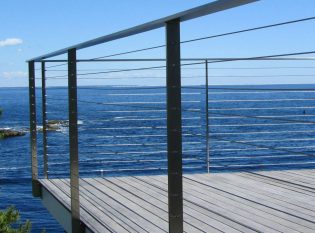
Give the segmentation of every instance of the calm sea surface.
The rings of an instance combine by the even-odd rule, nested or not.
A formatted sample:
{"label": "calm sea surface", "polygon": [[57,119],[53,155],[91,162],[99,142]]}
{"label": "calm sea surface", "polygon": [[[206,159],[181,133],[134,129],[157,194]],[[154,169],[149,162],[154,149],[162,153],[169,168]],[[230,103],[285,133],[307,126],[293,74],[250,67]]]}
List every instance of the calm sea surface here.
{"label": "calm sea surface", "polygon": [[[255,171],[260,170],[301,169],[315,167],[314,151],[315,147],[315,85],[278,85],[276,86],[226,87],[218,87],[209,91],[210,149],[210,169],[214,172],[225,172],[245,170]],[[162,174],[166,172],[166,135],[165,90],[159,87],[130,89],[105,87],[85,87],[78,90],[79,104],[79,131],[80,175],[87,176]],[[33,224],[33,232],[41,232],[42,228],[49,232],[64,232],[42,205],[39,199],[33,198],[31,194],[29,133],[25,136],[0,140],[0,210],[14,204],[20,211],[23,220],[30,219]],[[183,164],[185,172],[206,172],[206,148],[205,89],[197,86],[190,88],[183,88]],[[28,131],[28,88],[0,88],[0,106],[4,111],[0,121],[0,128],[11,128]],[[57,132],[48,132],[49,177],[68,177],[68,127],[63,125]],[[67,88],[48,88],[47,93],[47,120],[67,120]],[[39,174],[43,174],[42,161],[42,134],[39,130],[38,137]],[[41,125],[41,113],[37,111],[38,124]],[[40,110],[40,98],[37,103]],[[36,95],[40,96],[40,89]]]}

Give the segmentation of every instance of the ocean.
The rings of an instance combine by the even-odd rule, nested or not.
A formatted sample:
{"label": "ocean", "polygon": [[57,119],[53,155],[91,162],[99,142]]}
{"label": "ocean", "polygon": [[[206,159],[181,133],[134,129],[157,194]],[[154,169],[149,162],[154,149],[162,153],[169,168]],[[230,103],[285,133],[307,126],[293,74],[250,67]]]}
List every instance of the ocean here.
{"label": "ocean", "polygon": [[[265,85],[261,86],[212,86],[209,90],[209,120],[210,172],[224,172],[293,169],[315,168],[314,150],[315,146],[315,85]],[[162,174],[167,173],[166,146],[166,134],[165,89],[161,87],[121,87],[100,86],[96,87],[80,87],[78,91],[80,176],[112,176]],[[32,232],[41,232],[42,228],[49,232],[59,233],[64,231],[42,205],[39,199],[31,196],[30,162],[28,92],[28,88],[0,88],[0,108],[4,110],[0,120],[0,128],[12,128],[28,132],[25,136],[0,140],[0,210],[12,205],[19,209],[23,221],[28,218],[32,223]],[[186,86],[182,90],[183,140],[183,168],[186,173],[207,172],[206,121],[205,88],[201,86]],[[68,128],[65,122],[57,130],[48,132],[48,151],[49,177],[69,177]],[[67,120],[67,89],[63,87],[47,88],[47,120]],[[43,155],[41,124],[41,90],[37,89],[37,103],[39,175],[43,175]]]}

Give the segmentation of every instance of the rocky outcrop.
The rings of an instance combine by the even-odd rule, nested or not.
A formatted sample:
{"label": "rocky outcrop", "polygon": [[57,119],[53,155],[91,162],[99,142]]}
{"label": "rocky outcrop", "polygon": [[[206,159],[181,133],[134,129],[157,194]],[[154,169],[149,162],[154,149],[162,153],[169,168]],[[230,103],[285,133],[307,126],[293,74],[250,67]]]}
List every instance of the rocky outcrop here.
{"label": "rocky outcrop", "polygon": [[[46,130],[49,131],[57,131],[62,130],[67,127],[69,126],[69,122],[66,120],[48,120],[46,124]],[[37,126],[37,131],[42,132],[43,130],[43,126]]]}
{"label": "rocky outcrop", "polygon": [[12,137],[23,136],[27,133],[24,132],[11,129],[0,129],[0,139],[2,139]]}
{"label": "rocky outcrop", "polygon": [[69,123],[67,120],[48,120],[46,125],[46,129],[49,131],[55,131],[59,130],[63,127],[68,127]]}

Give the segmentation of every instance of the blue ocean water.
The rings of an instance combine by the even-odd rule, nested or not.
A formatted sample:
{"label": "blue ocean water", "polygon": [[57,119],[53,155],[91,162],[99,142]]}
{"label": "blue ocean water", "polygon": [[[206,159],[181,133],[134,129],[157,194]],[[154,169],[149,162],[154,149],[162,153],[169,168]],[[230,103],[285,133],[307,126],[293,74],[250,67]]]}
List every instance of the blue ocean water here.
{"label": "blue ocean water", "polygon": [[[4,209],[13,204],[20,212],[22,222],[28,219],[32,221],[32,232],[41,232],[43,228],[48,232],[63,232],[63,229],[59,225],[42,205],[40,200],[32,197],[31,189],[30,168],[30,158],[29,133],[25,136],[1,140],[0,141],[0,209]],[[0,118],[0,127],[2,128],[9,127],[7,128],[25,129],[29,128],[28,93],[28,88],[0,88],[0,105],[3,110],[3,114]]]}
{"label": "blue ocean water", "polygon": [[[209,92],[210,168],[212,172],[250,171],[288,169],[315,168],[314,150],[315,116],[315,85],[273,85],[271,86],[244,86],[232,87],[228,86],[211,88]],[[78,91],[80,172],[80,176],[99,176],[157,174],[166,173],[167,162],[166,157],[166,132],[165,89],[160,87],[140,87],[136,88],[116,87],[80,87]],[[47,232],[63,232],[63,230],[44,208],[39,200],[31,196],[29,133],[25,136],[0,140],[0,210],[14,204],[21,212],[22,220],[29,219],[33,222],[33,232],[39,232],[45,228]],[[183,116],[183,166],[185,172],[206,172],[206,127],[205,88],[200,86],[182,88]],[[0,121],[0,128],[14,128],[28,132],[28,88],[0,88],[0,106],[4,111]],[[49,177],[69,177],[68,127],[64,126],[57,131],[48,132],[48,151]],[[67,88],[47,88],[47,120],[68,120]],[[42,134],[39,129],[38,137],[39,175],[43,175]],[[37,123],[41,126],[41,99],[37,98]],[[41,97],[39,88],[36,96]]]}

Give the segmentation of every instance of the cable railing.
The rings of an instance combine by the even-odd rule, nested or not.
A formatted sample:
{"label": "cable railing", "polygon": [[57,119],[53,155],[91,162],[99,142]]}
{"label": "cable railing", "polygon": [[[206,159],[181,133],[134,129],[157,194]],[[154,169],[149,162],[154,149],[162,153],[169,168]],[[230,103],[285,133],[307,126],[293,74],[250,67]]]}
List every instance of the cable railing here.
{"label": "cable railing", "polygon": [[[315,127],[315,85],[212,85],[217,81],[236,83],[242,80],[260,80],[265,83],[277,80],[289,80],[309,79],[313,77],[314,50],[288,52],[256,56],[238,57],[180,58],[178,51],[181,45],[254,31],[312,21],[315,17],[300,19],[179,41],[179,22],[167,21],[168,40],[166,44],[102,55],[88,59],[76,59],[76,50],[104,43],[140,32],[165,26],[165,22],[158,22],[156,28],[142,29],[135,28],[133,32],[106,36],[30,60],[30,98],[33,189],[36,196],[36,181],[40,178],[49,179],[69,177],[70,172],[71,199],[79,201],[79,177],[167,174],[171,184],[182,184],[182,172],[221,172],[311,168],[315,168],[315,146],[313,146]],[[160,49],[166,47],[168,58],[113,58],[120,56]],[[37,128],[35,99],[40,102],[41,110],[38,114],[42,119],[42,125]],[[43,156],[37,159],[36,128],[43,137],[38,150]],[[169,193],[176,198],[176,203],[181,207],[182,189]],[[35,80],[41,80],[42,97],[36,97],[35,87]],[[49,58],[68,53],[68,59],[49,60]],[[180,227],[178,219],[170,216],[170,225]],[[78,207],[73,205],[74,219],[78,219]],[[35,69],[35,62],[41,62],[41,68]]]}
{"label": "cable railing", "polygon": [[[244,69],[230,69],[233,75],[225,74],[209,75],[211,65],[207,59],[202,62],[205,67],[183,73],[181,99],[182,111],[182,172],[222,172],[313,168],[315,164],[315,149],[313,136],[315,131],[315,108],[313,94],[315,90],[315,85],[274,85],[212,86],[208,81],[217,78],[246,79],[250,77],[254,79],[271,77],[296,78],[313,76],[307,70],[302,74],[300,66],[294,65],[289,68],[294,74],[285,75],[282,70],[281,63],[287,60],[273,61],[280,69],[262,69],[267,75],[243,75]],[[98,177],[127,175],[166,174],[168,170],[167,147],[167,89],[164,83],[166,77],[159,74],[151,79],[158,80],[153,86],[123,84],[119,80],[137,80],[138,76],[132,74],[140,70],[133,70],[124,77],[119,76],[108,78],[98,77],[97,81],[110,80],[112,85],[84,85],[85,80],[94,80],[93,75],[78,79],[77,95],[78,113],[78,144],[80,177]],[[66,87],[67,78],[50,78],[46,76],[45,101],[46,124],[52,124],[52,128],[48,129],[40,153],[46,154],[46,158],[39,159],[37,168],[42,171],[41,175],[50,179],[59,178],[67,178],[70,169],[69,156],[69,149],[68,92],[68,88],[50,86],[57,80]],[[258,66],[262,61],[262,67],[266,68],[262,60],[257,59],[253,65],[255,69],[245,68],[250,71],[263,72]],[[196,85],[190,84],[189,80],[196,80]],[[151,78],[139,76],[145,81]],[[54,129],[54,121],[59,122]],[[46,71],[46,75],[55,71]]]}
{"label": "cable railing", "polygon": [[[259,86],[245,86],[235,87],[195,85],[191,86],[183,86],[182,98],[183,144],[183,158],[188,162],[183,164],[183,168],[192,171],[189,161],[201,165],[195,168],[196,171],[222,171],[251,169],[249,162],[253,161],[253,168],[257,167],[259,162],[265,169],[271,169],[283,166],[287,163],[278,159],[288,158],[299,160],[306,156],[302,149],[309,151],[314,147],[305,145],[315,140],[308,135],[315,131],[310,129],[314,123],[313,100],[312,95],[315,89],[295,86],[273,86],[268,88]],[[79,138],[80,163],[83,173],[89,176],[93,174],[99,176],[135,172],[134,174],[151,174],[153,167],[155,172],[159,171],[163,173],[167,171],[166,154],[166,119],[166,88],[162,86],[138,86],[120,85],[119,87],[103,86],[78,86],[78,106],[89,104],[89,110],[83,114],[79,114],[79,131],[81,135],[86,134],[86,139]],[[58,88],[59,95],[47,95],[47,114],[53,116],[50,120],[55,120],[67,102],[67,89]],[[63,148],[66,152],[67,145],[47,145],[48,155],[49,167],[62,167],[66,162],[68,154],[63,155],[65,161],[54,162],[54,158],[59,160],[58,151]],[[206,94],[208,94],[208,136],[205,130],[207,126],[205,104]],[[199,79],[204,83],[206,76],[199,74],[187,78]],[[292,143],[302,145],[269,147],[272,143],[284,145]],[[100,168],[85,172],[85,167],[89,164]],[[69,133],[66,126],[59,133],[67,137]],[[288,155],[276,154],[273,158],[272,151],[283,152],[292,153]],[[251,147],[239,148],[234,146],[239,144],[246,145]],[[54,169],[49,169],[49,176],[54,177]],[[258,151],[266,151],[265,155],[256,155]],[[134,79],[132,74],[123,79]],[[58,176],[62,175],[60,169],[56,169]],[[54,92],[54,88],[48,88],[47,92]],[[300,66],[292,66],[291,69],[300,69]],[[224,76],[208,76],[208,79]],[[163,81],[166,77],[155,77]],[[234,75],[234,77],[247,77],[242,75]],[[54,112],[48,109],[55,106]],[[207,152],[207,139],[210,147]],[[150,169],[146,166],[151,160]],[[103,166],[115,166],[110,169]],[[258,142],[260,147],[254,147]],[[285,139],[281,136],[286,133]],[[138,161],[137,168],[133,169]],[[49,84],[49,78],[45,78]],[[268,159],[267,163],[262,160]],[[258,66],[254,68],[260,70]],[[140,169],[143,164],[143,170]]]}

